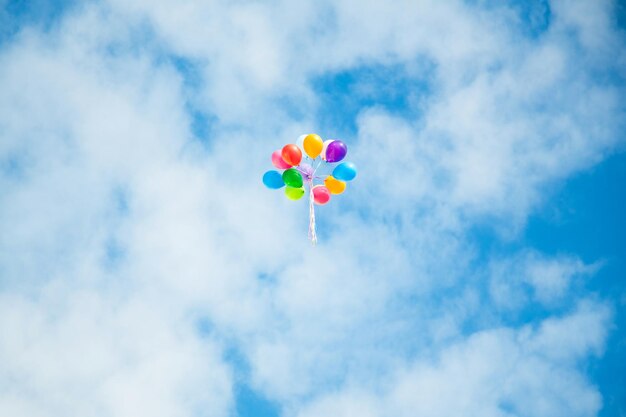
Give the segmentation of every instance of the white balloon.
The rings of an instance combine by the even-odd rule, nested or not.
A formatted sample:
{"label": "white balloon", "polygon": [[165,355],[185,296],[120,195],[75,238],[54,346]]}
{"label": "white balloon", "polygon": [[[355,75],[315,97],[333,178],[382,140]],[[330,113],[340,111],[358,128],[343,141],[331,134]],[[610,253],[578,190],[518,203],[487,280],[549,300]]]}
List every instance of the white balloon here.
{"label": "white balloon", "polygon": [[325,140],[323,144],[323,148],[320,155],[323,161],[324,160],[325,162],[326,158],[326,150],[329,144],[333,142],[335,140]]}
{"label": "white balloon", "polygon": [[301,150],[304,155],[306,155],[303,144],[304,140],[307,135],[308,134],[304,134],[304,135],[299,136],[296,142],[296,144]]}

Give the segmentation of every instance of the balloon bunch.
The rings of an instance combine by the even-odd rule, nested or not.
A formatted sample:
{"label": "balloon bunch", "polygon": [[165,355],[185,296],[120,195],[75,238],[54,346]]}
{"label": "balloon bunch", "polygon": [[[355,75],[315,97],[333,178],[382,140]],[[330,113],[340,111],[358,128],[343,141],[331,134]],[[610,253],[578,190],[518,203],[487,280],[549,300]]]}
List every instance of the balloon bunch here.
{"label": "balloon bunch", "polygon": [[[285,186],[285,195],[292,200],[300,200],[306,192],[305,185],[309,191],[309,212],[310,216],[309,229],[309,237],[314,245],[317,241],[315,226],[314,204],[323,205],[329,203],[332,194],[338,195],[346,190],[346,182],[356,178],[356,166],[350,162],[339,163],[344,159],[347,153],[347,146],[341,140],[328,140],[324,141],[316,134],[301,135],[296,144],[287,144],[280,150],[274,151],[271,157],[272,163],[276,168],[283,171],[269,170],[263,176],[263,182],[269,189],[279,189]],[[324,184],[315,184],[320,181]]]}

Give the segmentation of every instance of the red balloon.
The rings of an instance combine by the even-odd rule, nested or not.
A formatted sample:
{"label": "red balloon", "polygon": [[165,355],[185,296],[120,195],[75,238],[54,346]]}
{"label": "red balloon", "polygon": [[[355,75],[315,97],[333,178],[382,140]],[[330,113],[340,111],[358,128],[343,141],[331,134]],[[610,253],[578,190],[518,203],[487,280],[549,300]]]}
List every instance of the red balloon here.
{"label": "red balloon", "polygon": [[296,166],[300,164],[302,157],[302,152],[298,146],[294,144],[288,144],[283,147],[281,153],[282,158],[285,162],[291,166]]}
{"label": "red balloon", "polygon": [[313,187],[313,195],[315,203],[319,205],[323,205],[329,202],[331,195],[331,194],[327,187],[325,186],[318,185],[318,186]]}

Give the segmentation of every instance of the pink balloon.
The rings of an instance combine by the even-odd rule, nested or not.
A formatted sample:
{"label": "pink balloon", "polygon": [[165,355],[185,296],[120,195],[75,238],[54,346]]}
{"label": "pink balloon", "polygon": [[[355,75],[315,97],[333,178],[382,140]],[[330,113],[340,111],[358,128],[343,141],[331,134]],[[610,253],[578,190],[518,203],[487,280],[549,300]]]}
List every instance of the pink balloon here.
{"label": "pink balloon", "polygon": [[314,187],[313,188],[313,195],[315,203],[319,205],[323,205],[329,202],[331,194],[327,187],[319,185]]}
{"label": "pink balloon", "polygon": [[287,169],[291,167],[291,166],[284,161],[281,154],[281,150],[277,150],[273,152],[271,157],[272,163],[276,168],[281,169]]}

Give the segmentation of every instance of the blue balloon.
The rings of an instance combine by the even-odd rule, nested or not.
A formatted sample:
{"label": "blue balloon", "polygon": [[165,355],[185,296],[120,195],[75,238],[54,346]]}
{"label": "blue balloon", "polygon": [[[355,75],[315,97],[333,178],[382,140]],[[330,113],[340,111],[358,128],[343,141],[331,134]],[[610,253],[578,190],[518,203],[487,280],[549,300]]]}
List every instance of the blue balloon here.
{"label": "blue balloon", "polygon": [[346,181],[350,181],[356,177],[357,172],[356,167],[353,163],[349,162],[344,162],[335,167],[332,174],[333,177],[339,180]]}
{"label": "blue balloon", "polygon": [[278,189],[282,188],[285,184],[283,180],[282,175],[276,171],[272,170],[266,172],[263,176],[263,182],[265,186],[271,189]]}

